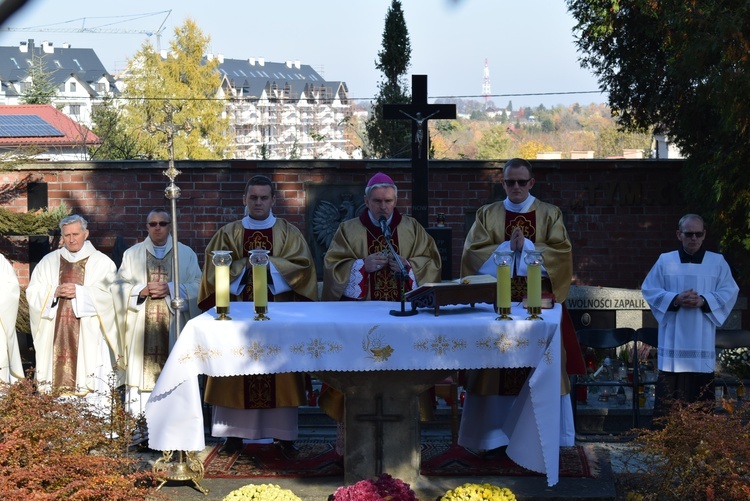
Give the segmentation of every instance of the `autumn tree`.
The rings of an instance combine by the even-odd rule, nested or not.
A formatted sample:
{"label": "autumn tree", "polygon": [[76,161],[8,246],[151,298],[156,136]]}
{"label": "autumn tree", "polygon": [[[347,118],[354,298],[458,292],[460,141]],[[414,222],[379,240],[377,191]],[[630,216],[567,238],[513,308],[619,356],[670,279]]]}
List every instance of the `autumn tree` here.
{"label": "autumn tree", "polygon": [[382,40],[382,48],[379,52],[375,67],[383,73],[383,79],[378,85],[380,91],[372,106],[372,113],[366,124],[367,137],[374,156],[380,158],[410,157],[411,153],[411,124],[405,120],[384,120],[383,115],[383,104],[404,104],[410,102],[410,96],[405,90],[404,78],[410,65],[411,48],[408,30],[405,22],[400,0],[393,0],[386,16]]}
{"label": "autumn tree", "polygon": [[709,226],[710,234],[719,237],[722,247],[747,283],[750,273],[750,179],[745,172],[750,160],[750,59],[750,0],[716,0],[704,2],[685,2],[681,0],[567,0],[568,9],[577,22],[574,31],[582,65],[592,70],[599,80],[601,89],[608,93],[610,106],[625,128],[642,131],[652,126],[669,135],[687,158],[683,176],[683,190],[693,211],[701,212]]}
{"label": "autumn tree", "polygon": [[[184,129],[174,135],[174,158],[197,159],[219,159],[229,156],[231,145],[229,122],[225,115],[225,102],[218,94],[222,78],[217,69],[219,62],[215,59],[207,61],[204,57],[210,38],[204,35],[193,20],[188,19],[183,25],[175,29],[175,37],[170,43],[171,49],[165,57],[155,51],[149,42],[145,43],[130,63],[130,74],[125,78],[123,120],[123,125],[136,140],[139,154],[148,159],[166,159],[170,156],[164,136],[154,131],[170,121],[175,127]],[[170,112],[165,111],[168,105]]]}
{"label": "autumn tree", "polygon": [[511,141],[505,127],[501,126],[492,126],[484,133],[479,142],[476,157],[478,159],[498,159],[507,158],[511,145]]}

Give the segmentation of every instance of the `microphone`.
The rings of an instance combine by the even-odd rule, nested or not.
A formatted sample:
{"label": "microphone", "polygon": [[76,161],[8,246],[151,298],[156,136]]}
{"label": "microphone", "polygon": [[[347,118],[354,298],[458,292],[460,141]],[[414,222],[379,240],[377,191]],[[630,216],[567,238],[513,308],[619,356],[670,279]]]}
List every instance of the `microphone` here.
{"label": "microphone", "polygon": [[379,220],[379,224],[385,238],[387,239],[391,239],[391,233],[389,228],[387,222],[386,218],[382,215]]}

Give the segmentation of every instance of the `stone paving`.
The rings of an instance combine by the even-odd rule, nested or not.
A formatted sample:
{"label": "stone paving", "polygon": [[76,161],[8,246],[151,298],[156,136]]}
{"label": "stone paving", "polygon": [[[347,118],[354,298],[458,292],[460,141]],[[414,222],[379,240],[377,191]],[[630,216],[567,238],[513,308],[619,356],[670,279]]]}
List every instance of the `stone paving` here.
{"label": "stone paving", "polygon": [[[627,452],[627,443],[607,433],[599,435],[579,435],[578,443],[589,450],[590,456],[594,457],[599,471],[595,478],[561,478],[558,484],[549,488],[544,477],[422,477],[412,487],[421,501],[435,501],[448,490],[464,483],[489,483],[511,489],[519,501],[536,499],[549,500],[564,500],[579,499],[592,501],[601,500],[616,500],[615,476],[627,470],[627,464],[621,460]],[[170,499],[178,500],[220,500],[233,490],[253,482],[247,479],[203,479],[199,484],[210,492],[206,495],[200,492],[189,482],[169,482],[159,491]],[[304,501],[326,501],[333,492],[343,484],[343,477],[258,480],[254,483],[272,483],[291,490]],[[335,433],[332,426],[315,422],[318,418],[301,415],[300,438],[333,438]],[[446,437],[450,436],[449,426],[424,430],[423,434],[441,434]],[[216,444],[216,440],[207,436],[207,448],[198,456],[203,460]],[[144,453],[142,459],[150,464],[161,456],[156,453]],[[304,426],[305,421],[313,421],[313,426]]]}

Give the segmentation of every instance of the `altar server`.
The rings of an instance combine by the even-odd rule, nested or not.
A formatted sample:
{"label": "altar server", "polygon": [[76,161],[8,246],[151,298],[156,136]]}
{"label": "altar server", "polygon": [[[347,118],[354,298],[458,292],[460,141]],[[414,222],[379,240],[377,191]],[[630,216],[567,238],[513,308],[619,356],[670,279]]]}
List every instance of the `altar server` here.
{"label": "altar server", "polygon": [[739,288],[732,276],[729,266],[721,254],[707,251],[703,246],[706,235],[703,218],[695,214],[687,214],[680,219],[676,236],[681,245],[677,250],[661,254],[643,282],[642,292],[659,324],[658,331],[658,363],[659,375],[654,411],[656,416],[663,415],[669,400],[677,399],[689,402],[714,400],[715,338],[716,329],[726,321],[737,299]]}

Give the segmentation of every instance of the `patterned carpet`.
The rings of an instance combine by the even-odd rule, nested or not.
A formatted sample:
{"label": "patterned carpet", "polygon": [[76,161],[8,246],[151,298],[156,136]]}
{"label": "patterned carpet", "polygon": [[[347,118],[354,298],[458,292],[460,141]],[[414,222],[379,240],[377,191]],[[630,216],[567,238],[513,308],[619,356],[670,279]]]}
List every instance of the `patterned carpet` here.
{"label": "patterned carpet", "polygon": [[[294,443],[300,452],[293,458],[271,444],[246,444],[243,451],[232,455],[218,454],[218,445],[210,452],[205,461],[205,478],[289,478],[343,476],[342,458],[335,452],[333,443],[326,440],[302,440]],[[422,463],[421,474],[427,476],[540,476],[541,474],[527,470],[517,465],[502,452],[490,458],[480,455],[453,444],[449,441],[436,441],[422,444]],[[593,477],[596,469],[595,460],[589,457],[584,447],[561,447],[560,466],[560,477]]]}

